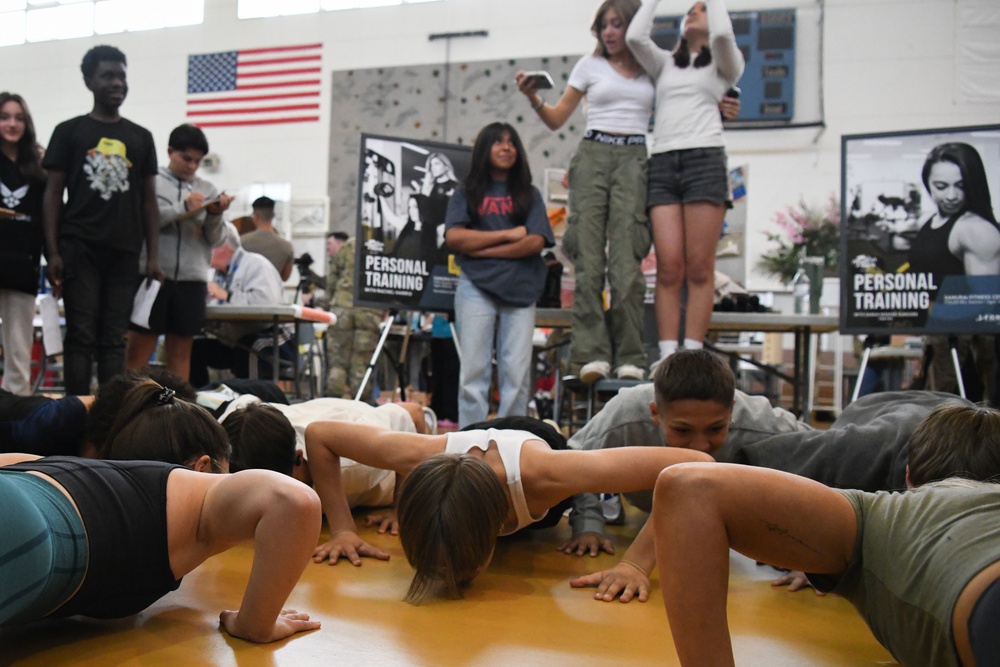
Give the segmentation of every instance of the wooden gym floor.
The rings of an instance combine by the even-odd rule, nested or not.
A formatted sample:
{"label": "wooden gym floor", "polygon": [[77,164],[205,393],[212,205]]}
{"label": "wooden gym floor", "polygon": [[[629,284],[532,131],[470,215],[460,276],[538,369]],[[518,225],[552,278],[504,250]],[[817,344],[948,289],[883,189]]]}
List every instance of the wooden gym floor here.
{"label": "wooden gym floor", "polygon": [[[571,533],[565,519],[556,528],[500,541],[490,569],[475,582],[461,601],[436,601],[420,607],[401,602],[411,575],[397,538],[362,529],[362,537],[392,553],[390,562],[365,561],[359,569],[342,561],[336,566],[309,564],[287,605],[322,621],[322,629],[270,645],[255,645],[232,639],[218,629],[218,612],[239,606],[253,551],[247,544],[213,558],[185,578],[180,588],[137,616],[113,622],[74,618],[0,630],[0,664],[25,666],[190,665],[269,667],[325,665],[405,666],[514,665],[625,666],[678,664],[655,577],[650,602],[604,603],[593,600],[593,589],[572,590],[567,582],[572,577],[612,565],[617,557],[577,558],[554,550]],[[768,584],[776,571],[732,554],[729,613],[737,664],[754,666],[846,666],[895,664],[846,600],[805,591],[792,594]],[[629,507],[629,526],[612,529],[618,554],[623,553],[645,515]]]}

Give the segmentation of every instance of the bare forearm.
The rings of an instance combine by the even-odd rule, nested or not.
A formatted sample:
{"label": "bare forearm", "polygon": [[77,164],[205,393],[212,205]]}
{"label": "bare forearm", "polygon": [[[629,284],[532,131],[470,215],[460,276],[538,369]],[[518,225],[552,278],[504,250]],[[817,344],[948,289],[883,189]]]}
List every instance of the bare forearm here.
{"label": "bare forearm", "polygon": [[455,251],[471,255],[477,252],[493,246],[510,243],[526,236],[523,227],[507,230],[483,231],[457,227],[447,230],[446,235],[446,241],[449,248]]}
{"label": "bare forearm", "polygon": [[275,622],[309,560],[318,539],[321,525],[319,504],[314,493],[304,485],[297,489],[288,489],[270,498],[256,528],[254,536],[254,558],[251,573],[235,625],[237,635],[252,641],[261,642],[272,641]]}
{"label": "bare forearm", "polygon": [[653,521],[647,521],[636,537],[631,545],[622,557],[621,561],[626,562],[639,569],[648,577],[656,565],[656,543],[654,538]]}
{"label": "bare forearm", "polygon": [[475,252],[469,254],[474,257],[481,258],[494,258],[515,259],[538,255],[544,247],[544,239],[539,235],[533,234],[524,238],[514,242],[497,245]]}
{"label": "bare forearm", "polygon": [[326,515],[331,535],[346,530],[357,531],[342,484],[340,458],[322,443],[310,442],[307,438],[307,453],[315,489],[320,499],[323,513]]}
{"label": "bare forearm", "polygon": [[46,244],[46,250],[49,257],[58,255],[58,225],[63,203],[62,198],[65,177],[62,172],[51,172],[43,195],[43,227]]}

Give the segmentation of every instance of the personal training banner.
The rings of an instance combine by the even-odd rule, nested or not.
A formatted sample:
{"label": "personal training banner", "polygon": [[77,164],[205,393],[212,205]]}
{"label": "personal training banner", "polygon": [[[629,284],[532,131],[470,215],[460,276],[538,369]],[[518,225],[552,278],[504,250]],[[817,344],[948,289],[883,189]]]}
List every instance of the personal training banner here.
{"label": "personal training banner", "polygon": [[1000,226],[997,222],[1000,188],[1000,125],[844,136],[842,140],[842,189],[841,290],[841,331],[845,333],[1000,333]]}
{"label": "personal training banner", "polygon": [[448,312],[453,310],[453,299],[458,277],[458,268],[444,241],[444,222],[450,196],[468,173],[471,149],[463,146],[363,134],[361,138],[358,217],[354,293],[355,303],[362,306],[403,310]]}

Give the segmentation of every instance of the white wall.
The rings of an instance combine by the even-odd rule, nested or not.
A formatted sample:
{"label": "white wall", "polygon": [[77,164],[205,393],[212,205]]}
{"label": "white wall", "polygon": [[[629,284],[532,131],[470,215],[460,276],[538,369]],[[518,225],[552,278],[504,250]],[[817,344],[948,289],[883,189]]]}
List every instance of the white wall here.
{"label": "white wall", "polygon": [[[236,0],[207,0],[205,20],[202,26],[0,48],[0,87],[26,95],[44,144],[56,123],[89,110],[92,100],[82,81],[77,64],[92,44],[112,43],[128,54],[131,91],[122,113],[152,130],[163,151],[169,130],[183,121],[187,55],[194,53],[316,41],[324,42],[324,71],[445,61],[445,41],[428,41],[429,34],[486,29],[489,37],[453,40],[451,62],[588,52],[594,46],[588,28],[598,0],[464,0],[245,21],[236,19]],[[767,247],[762,233],[775,210],[802,197],[818,202],[840,189],[840,136],[845,134],[1000,122],[995,105],[956,103],[954,80],[957,3],[969,0],[829,0],[824,3],[824,85],[826,129],[731,132],[728,136],[731,164],[749,164],[752,189],[748,202],[747,265]],[[245,129],[223,128],[208,131],[212,150],[222,157],[222,169],[210,179],[229,190],[254,182],[291,182],[295,198],[326,195],[330,115],[328,75],[324,77],[322,120],[318,123]],[[818,5],[805,0],[728,0],[729,10]],[[751,289],[780,287],[751,272],[746,278]],[[683,12],[687,1],[662,3],[663,12]]]}

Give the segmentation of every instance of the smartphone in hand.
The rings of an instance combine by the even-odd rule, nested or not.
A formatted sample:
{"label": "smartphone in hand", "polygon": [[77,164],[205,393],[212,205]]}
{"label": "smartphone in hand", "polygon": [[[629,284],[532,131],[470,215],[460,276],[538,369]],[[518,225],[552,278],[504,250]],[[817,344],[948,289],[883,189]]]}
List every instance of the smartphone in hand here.
{"label": "smartphone in hand", "polygon": [[545,71],[531,71],[523,73],[525,74],[524,82],[534,82],[534,90],[550,89],[554,87],[554,83],[550,75]]}

